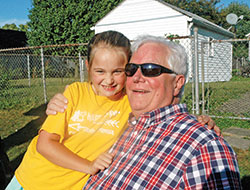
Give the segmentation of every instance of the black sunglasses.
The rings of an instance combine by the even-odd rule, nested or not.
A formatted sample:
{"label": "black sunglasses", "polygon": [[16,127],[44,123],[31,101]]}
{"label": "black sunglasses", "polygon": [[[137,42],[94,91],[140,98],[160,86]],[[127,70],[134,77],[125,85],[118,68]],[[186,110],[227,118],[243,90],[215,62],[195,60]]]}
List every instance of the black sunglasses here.
{"label": "black sunglasses", "polygon": [[151,63],[137,64],[131,63],[127,63],[125,67],[125,72],[126,76],[131,77],[136,73],[140,66],[141,72],[145,77],[155,77],[161,75],[163,73],[174,74],[178,74],[173,71],[167,68],[157,64]]}

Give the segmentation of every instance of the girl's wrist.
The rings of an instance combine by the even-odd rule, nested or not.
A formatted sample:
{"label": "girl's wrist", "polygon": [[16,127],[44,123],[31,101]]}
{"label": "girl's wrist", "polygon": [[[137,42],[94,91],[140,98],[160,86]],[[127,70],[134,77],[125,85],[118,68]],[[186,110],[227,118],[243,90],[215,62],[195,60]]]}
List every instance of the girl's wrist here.
{"label": "girl's wrist", "polygon": [[93,168],[93,164],[92,161],[88,161],[87,159],[87,164],[86,162],[84,169],[86,170],[82,172],[92,175],[94,174]]}

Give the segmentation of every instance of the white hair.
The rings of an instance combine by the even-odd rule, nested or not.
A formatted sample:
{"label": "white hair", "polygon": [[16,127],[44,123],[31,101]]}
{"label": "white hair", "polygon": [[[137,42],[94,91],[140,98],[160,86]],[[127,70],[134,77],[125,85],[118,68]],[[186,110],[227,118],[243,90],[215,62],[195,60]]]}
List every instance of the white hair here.
{"label": "white hair", "polygon": [[[175,42],[171,41],[168,40],[162,37],[160,37],[149,35],[141,35],[143,36],[138,36],[134,42],[133,42],[131,47],[132,53],[133,53],[138,50],[139,47],[146,43],[152,42],[155,43],[159,43],[164,45],[170,50],[171,54],[169,55],[166,54],[166,60],[171,70],[178,74],[184,75],[186,80],[188,70],[187,59],[187,55],[183,46]],[[184,85],[183,87],[180,93],[179,92],[179,97],[181,97],[183,95],[184,91]]]}

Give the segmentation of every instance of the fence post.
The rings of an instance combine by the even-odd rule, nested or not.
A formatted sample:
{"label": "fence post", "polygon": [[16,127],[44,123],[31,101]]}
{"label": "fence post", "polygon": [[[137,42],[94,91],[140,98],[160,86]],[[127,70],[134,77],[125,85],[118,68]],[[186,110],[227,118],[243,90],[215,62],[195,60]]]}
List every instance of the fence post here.
{"label": "fence post", "polygon": [[198,29],[196,26],[194,29],[194,42],[195,58],[194,71],[195,87],[195,104],[196,114],[199,115],[199,86],[199,67],[198,50]]}
{"label": "fence post", "polygon": [[201,74],[202,90],[202,114],[205,115],[205,86],[204,82],[205,84],[204,68],[204,49],[205,43],[203,42],[201,42]]}
{"label": "fence post", "polygon": [[239,75],[239,59],[237,57],[236,68],[236,75]]}
{"label": "fence post", "polygon": [[42,70],[42,77],[43,85],[44,97],[45,105],[47,102],[46,87],[45,73],[44,60],[43,48],[41,48],[41,56]]}
{"label": "fence post", "polygon": [[250,62],[250,35],[247,39],[249,40],[248,43],[248,59]]}
{"label": "fence post", "polygon": [[30,88],[31,83],[30,82],[31,79],[30,74],[30,66],[29,55],[27,55],[27,61],[28,75],[28,83]]}
{"label": "fence post", "polygon": [[83,62],[81,57],[81,53],[79,51],[79,66],[80,72],[79,70],[80,76],[80,81],[83,82],[84,81],[83,70]]}

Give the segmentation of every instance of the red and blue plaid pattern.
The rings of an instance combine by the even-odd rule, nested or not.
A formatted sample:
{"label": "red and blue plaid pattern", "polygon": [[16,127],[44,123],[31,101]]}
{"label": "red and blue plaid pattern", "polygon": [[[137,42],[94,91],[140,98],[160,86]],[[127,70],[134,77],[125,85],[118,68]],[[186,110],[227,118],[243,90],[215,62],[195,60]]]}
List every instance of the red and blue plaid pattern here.
{"label": "red and blue plaid pattern", "polygon": [[241,188],[239,171],[235,153],[231,147],[220,137],[219,137],[212,131],[202,126],[197,122],[196,118],[188,114],[186,106],[183,103],[178,105],[173,105],[152,111],[141,116],[135,125],[130,124],[126,131],[112,148],[115,155],[113,162],[109,168],[90,178],[84,189],[156,189],[228,189],[239,189]]}

